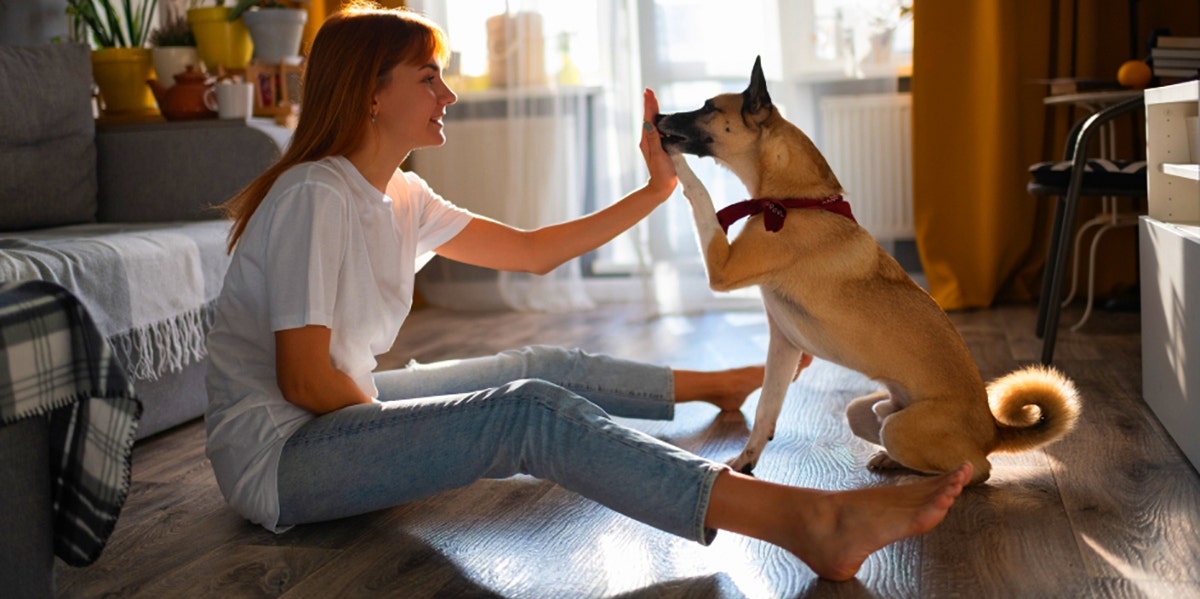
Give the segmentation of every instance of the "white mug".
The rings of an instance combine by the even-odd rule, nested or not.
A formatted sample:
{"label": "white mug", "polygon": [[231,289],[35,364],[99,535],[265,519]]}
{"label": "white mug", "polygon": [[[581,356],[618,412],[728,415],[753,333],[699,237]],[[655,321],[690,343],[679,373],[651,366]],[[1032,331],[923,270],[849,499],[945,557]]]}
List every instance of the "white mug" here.
{"label": "white mug", "polygon": [[254,88],[252,83],[235,82],[226,80],[219,82],[207,90],[205,94],[205,104],[209,109],[217,111],[220,119],[237,119],[246,120],[252,115]]}

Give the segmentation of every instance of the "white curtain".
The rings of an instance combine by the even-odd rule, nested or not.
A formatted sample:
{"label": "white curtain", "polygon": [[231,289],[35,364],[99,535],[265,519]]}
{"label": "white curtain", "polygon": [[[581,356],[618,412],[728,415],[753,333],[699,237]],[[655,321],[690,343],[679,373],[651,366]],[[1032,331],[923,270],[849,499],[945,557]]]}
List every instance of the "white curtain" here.
{"label": "white curtain", "polygon": [[[427,0],[408,3],[446,26],[456,55],[447,73],[460,98],[447,120],[447,146],[415,152],[410,166],[450,200],[473,211],[526,229],[553,223],[601,208],[644,183],[647,174],[637,147],[640,129],[642,89],[649,86],[657,92],[664,113],[693,109],[715,93],[743,91],[756,56],[761,56],[773,99],[785,115],[821,145],[816,106],[820,95],[895,89],[895,63],[864,52],[863,41],[882,15],[897,13],[904,0],[747,0],[735,6],[703,0]],[[420,274],[418,288],[436,305],[476,309],[571,310],[588,307],[595,301],[641,301],[655,313],[689,312],[718,307],[758,307],[756,289],[717,294],[709,290],[687,200],[679,192],[636,227],[582,261],[573,261],[545,277],[487,272],[436,259]],[[746,198],[746,192],[739,180],[707,158],[688,160],[720,205]]]}
{"label": "white curtain", "polygon": [[[428,0],[410,4],[446,26],[455,55],[446,75],[459,96],[459,103],[448,110],[445,147],[415,152],[410,166],[446,198],[475,212],[527,230],[577,217],[608,204],[615,195],[632,188],[635,179],[636,137],[639,115],[633,115],[633,83],[641,79],[631,58],[637,52],[635,16],[628,2],[605,0],[556,1],[550,0]],[[585,290],[581,260],[574,260],[545,276],[488,272],[437,259],[419,275],[418,288],[433,303],[454,308],[565,311],[594,305]]]}

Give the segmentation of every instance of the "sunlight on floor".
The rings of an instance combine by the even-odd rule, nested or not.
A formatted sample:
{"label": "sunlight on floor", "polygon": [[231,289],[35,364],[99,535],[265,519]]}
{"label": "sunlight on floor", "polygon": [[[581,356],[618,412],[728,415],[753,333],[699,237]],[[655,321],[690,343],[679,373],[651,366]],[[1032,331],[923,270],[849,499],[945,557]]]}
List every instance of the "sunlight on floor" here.
{"label": "sunlight on floor", "polygon": [[684,336],[693,332],[695,328],[690,319],[686,316],[672,315],[661,317],[661,323],[668,333],[679,336]]}
{"label": "sunlight on floor", "polygon": [[612,533],[600,536],[596,543],[595,552],[604,565],[602,571],[608,573],[606,593],[611,594],[627,593],[643,587],[654,578],[653,563],[663,557],[651,555],[643,543],[630,543],[628,535]]}
{"label": "sunlight on floor", "polygon": [[773,597],[775,590],[766,576],[752,544],[758,542],[727,532],[719,534],[712,545],[706,547],[698,544],[671,539],[668,543],[630,543],[630,535],[618,531],[599,537],[592,549],[604,566],[599,570],[608,574],[605,595],[612,596],[636,592],[665,579],[680,580],[705,577],[719,574],[731,581],[745,597]]}
{"label": "sunlight on floor", "polygon": [[719,533],[711,546],[705,549],[705,555],[711,571],[724,571],[746,597],[768,597],[776,595],[776,590],[770,583],[750,544],[759,542],[728,532]]}
{"label": "sunlight on floor", "polygon": [[1141,585],[1144,596],[1155,596],[1160,589],[1149,581],[1158,578],[1152,573],[1148,573],[1133,565],[1109,551],[1103,546],[1101,541],[1097,540],[1086,534],[1082,534],[1082,539],[1086,545],[1092,549],[1096,554],[1116,570],[1123,577],[1133,585]]}

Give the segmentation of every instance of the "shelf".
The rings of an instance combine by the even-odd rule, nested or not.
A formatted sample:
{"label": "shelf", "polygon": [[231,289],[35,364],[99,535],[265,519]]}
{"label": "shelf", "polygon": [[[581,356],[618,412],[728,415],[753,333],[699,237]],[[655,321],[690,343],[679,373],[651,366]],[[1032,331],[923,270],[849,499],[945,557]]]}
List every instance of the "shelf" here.
{"label": "shelf", "polygon": [[1196,181],[1200,179],[1200,164],[1180,164],[1164,163],[1161,165],[1163,174],[1170,175]]}
{"label": "shelf", "polygon": [[1177,234],[1182,238],[1190,240],[1193,243],[1200,243],[1200,223],[1161,223],[1162,227]]}
{"label": "shelf", "polygon": [[1145,101],[1147,105],[1154,105],[1167,103],[1186,102],[1196,102],[1200,97],[1200,90],[1195,81],[1191,81],[1178,84],[1145,89]]}
{"label": "shelf", "polygon": [[1192,146],[1196,131],[1189,132],[1200,112],[1200,81],[1188,82],[1145,90],[1148,214],[1139,220],[1139,263],[1142,346],[1142,397],[1194,466],[1200,468],[1200,364],[1200,274],[1195,265],[1200,264],[1200,166]]}
{"label": "shelf", "polygon": [[1141,90],[1103,90],[1098,91],[1051,95],[1045,97],[1042,102],[1047,105],[1074,104],[1088,106],[1105,106],[1137,97],[1143,93]]}
{"label": "shelf", "polygon": [[1200,82],[1191,81],[1173,85],[1145,90],[1148,214],[1161,221],[1178,222],[1200,222],[1200,171],[1192,147],[1195,134],[1187,129],[1195,126],[1197,116],[1200,111]]}
{"label": "shelf", "polygon": [[1139,261],[1141,286],[1142,372],[1143,398],[1192,464],[1200,469],[1200,377],[1200,278],[1194,266],[1200,262],[1200,222],[1165,223],[1144,215],[1139,222]]}

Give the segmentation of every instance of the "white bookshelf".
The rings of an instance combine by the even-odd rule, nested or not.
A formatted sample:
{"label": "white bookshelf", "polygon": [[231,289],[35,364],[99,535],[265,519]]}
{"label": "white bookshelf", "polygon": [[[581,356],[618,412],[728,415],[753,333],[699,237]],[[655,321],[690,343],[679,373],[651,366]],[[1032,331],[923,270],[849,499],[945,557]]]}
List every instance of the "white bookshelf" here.
{"label": "white bookshelf", "polygon": [[1200,107],[1200,82],[1190,81],[1145,91],[1147,159],[1148,213],[1139,223],[1143,391],[1145,400],[1194,466],[1200,469],[1200,164],[1200,157],[1189,142],[1189,126],[1195,127]]}
{"label": "white bookshelf", "polygon": [[1188,118],[1197,116],[1200,105],[1200,91],[1197,81],[1189,82],[1145,90],[1148,178],[1149,216],[1163,222],[1187,222],[1200,224],[1200,156],[1193,156],[1189,147]]}

